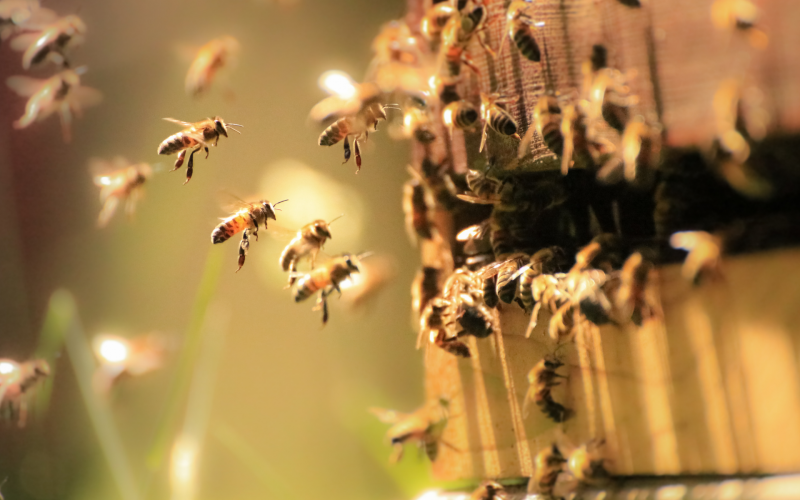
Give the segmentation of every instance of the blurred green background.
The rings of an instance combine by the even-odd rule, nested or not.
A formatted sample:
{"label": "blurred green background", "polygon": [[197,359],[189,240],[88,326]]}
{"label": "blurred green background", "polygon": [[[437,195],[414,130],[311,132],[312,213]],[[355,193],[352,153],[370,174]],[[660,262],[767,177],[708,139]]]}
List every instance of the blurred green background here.
{"label": "blurred green background", "polygon": [[[0,425],[0,479],[6,500],[66,498],[98,499],[187,497],[169,486],[170,450],[181,429],[193,430],[199,450],[193,496],[198,499],[407,498],[427,484],[427,465],[411,451],[399,468],[388,468],[389,445],[382,440],[386,427],[365,411],[369,405],[411,410],[422,403],[422,358],[414,349],[409,289],[418,259],[405,237],[400,199],[409,153],[408,143],[391,141],[383,131],[370,136],[361,173],[355,176],[355,162],[342,166],[342,149],[316,146],[319,130],[306,125],[308,110],[323,96],[316,79],[326,69],[341,69],[360,79],[369,62],[371,41],[382,23],[404,15],[402,0],[301,1],[291,4],[246,0],[139,1],[61,0],[43,4],[61,14],[78,13],[89,27],[86,42],[71,55],[74,65],[88,65],[83,84],[99,89],[106,99],[74,124],[72,145],[62,143],[57,117],[18,132],[11,125],[23,112],[25,101],[2,85],[0,97],[0,356],[24,361],[35,353],[51,295],[60,287],[70,291],[79,319],[71,333],[87,340],[100,331],[130,337],[155,330],[173,336],[185,350],[187,332],[194,332],[201,374],[208,367],[206,378],[195,377],[190,357],[179,374],[180,348],[171,354],[164,370],[121,382],[98,411],[109,411],[134,488],[120,494],[76,379],[93,367],[74,367],[66,349],[55,344],[53,391],[45,411],[34,414],[26,429]],[[278,223],[292,230],[312,219],[346,215],[334,225],[325,253],[373,251],[396,257],[399,275],[364,314],[353,314],[333,297],[330,324],[321,331],[319,312],[312,312],[313,300],[295,305],[276,264],[287,235],[253,241],[245,267],[235,275],[238,238],[212,247],[209,234],[226,212],[219,203],[221,189],[242,197],[290,198],[278,214]],[[104,231],[94,225],[101,204],[87,168],[90,157],[110,158],[119,154],[134,162],[162,163],[163,171],[151,179],[132,223],[119,212]],[[175,158],[156,155],[157,144],[178,130],[162,117],[193,121],[215,115],[244,126],[243,134],[223,138],[207,159],[196,158],[194,180],[182,187],[186,169],[167,174]],[[218,86],[200,101],[187,98],[182,84],[190,62],[180,54],[220,35],[234,35],[243,45],[238,64],[228,78],[236,99],[226,99]],[[19,55],[4,44],[0,50],[0,78],[23,73]],[[194,305],[205,272],[208,312]],[[50,65],[27,74],[43,78],[54,73]],[[68,314],[71,298],[62,294],[55,302]],[[159,462],[158,436],[168,438]],[[60,332],[57,320],[46,331]],[[189,396],[190,381],[200,388]]]}

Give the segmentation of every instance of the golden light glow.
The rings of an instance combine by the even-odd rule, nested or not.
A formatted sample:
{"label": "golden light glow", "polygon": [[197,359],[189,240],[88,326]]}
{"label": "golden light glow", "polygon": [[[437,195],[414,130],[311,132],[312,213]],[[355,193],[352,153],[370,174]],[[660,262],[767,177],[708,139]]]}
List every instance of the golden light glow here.
{"label": "golden light glow", "polygon": [[424,492],[419,496],[418,496],[416,500],[436,500],[438,499],[440,495],[440,491],[438,490],[429,490],[425,492]]}
{"label": "golden light glow", "polygon": [[443,112],[443,120],[446,125],[451,126],[453,123],[453,110],[450,108],[446,108]]}
{"label": "golden light glow", "polygon": [[320,88],[333,95],[346,99],[352,98],[356,93],[356,82],[345,72],[335,70],[331,70],[322,74],[318,80],[318,84]]}
{"label": "golden light glow", "polygon": [[106,339],[101,344],[99,348],[99,354],[104,360],[113,363],[119,363],[125,361],[128,357],[128,348],[126,344],[116,339]]}
{"label": "golden light glow", "polygon": [[15,365],[13,363],[7,362],[0,362],[0,374],[6,375],[11,373],[16,370],[15,369]]}
{"label": "golden light glow", "polygon": [[194,488],[199,448],[196,440],[183,437],[176,440],[172,448],[170,468],[170,478],[173,491],[173,498],[191,498]]}

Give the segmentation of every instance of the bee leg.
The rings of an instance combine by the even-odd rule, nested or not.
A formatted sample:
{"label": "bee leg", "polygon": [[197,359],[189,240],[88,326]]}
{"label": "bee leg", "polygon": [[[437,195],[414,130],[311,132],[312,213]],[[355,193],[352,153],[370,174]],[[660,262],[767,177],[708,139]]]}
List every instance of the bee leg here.
{"label": "bee leg", "polygon": [[355,155],[357,167],[357,174],[360,170],[361,166],[362,163],[360,150],[358,138],[357,137],[354,141],[355,151]]}
{"label": "bee leg", "polygon": [[208,158],[209,154],[209,148],[206,146],[204,146],[204,150],[206,154],[206,159]]}
{"label": "bee leg", "polygon": [[237,273],[242,267],[245,261],[246,255],[249,248],[249,240],[248,229],[244,229],[242,239],[239,246],[239,250],[238,267],[236,271]]}
{"label": "bee leg", "polygon": [[249,216],[254,227],[253,236],[255,236],[255,240],[258,241],[258,224],[256,219],[251,213]]}
{"label": "bee leg", "polygon": [[349,139],[346,135],[343,142],[344,146],[344,156],[345,160],[344,160],[343,164],[348,162],[350,158],[351,154],[350,143],[349,144]]}
{"label": "bee leg", "polygon": [[194,149],[189,156],[189,159],[187,167],[187,175],[186,180],[184,184],[188,183],[191,179],[193,172],[193,155],[198,151],[202,148],[201,147],[197,147],[199,148]]}
{"label": "bee leg", "polygon": [[187,150],[184,149],[179,152],[177,158],[175,162],[174,167],[171,171],[177,170],[178,169],[183,165]]}
{"label": "bee leg", "polygon": [[294,259],[290,261],[289,270],[289,274],[290,272],[288,283],[285,288],[289,288],[295,283],[297,279],[296,275],[297,269],[297,261],[298,260]]}
{"label": "bee leg", "polygon": [[317,304],[315,308],[321,308],[323,316],[322,317],[322,322],[324,328],[329,318],[329,315],[327,301],[327,295],[325,291],[321,291],[317,301]]}

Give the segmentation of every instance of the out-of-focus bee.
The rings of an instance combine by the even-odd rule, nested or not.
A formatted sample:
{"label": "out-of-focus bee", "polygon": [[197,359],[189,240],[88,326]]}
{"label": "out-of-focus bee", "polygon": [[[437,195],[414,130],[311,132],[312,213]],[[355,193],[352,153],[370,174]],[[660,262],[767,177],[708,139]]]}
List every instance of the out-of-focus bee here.
{"label": "out-of-focus bee", "polygon": [[520,153],[527,152],[527,146],[532,137],[532,131],[536,130],[550,150],[558,156],[562,156],[564,145],[564,137],[561,131],[561,108],[557,98],[553,95],[547,94],[540,97],[534,109],[533,116],[533,120],[535,124],[526,134],[524,139],[520,142]]}
{"label": "out-of-focus bee", "polygon": [[320,146],[331,146],[343,140],[344,142],[344,153],[345,163],[349,160],[351,153],[349,137],[354,135],[354,144],[356,163],[359,171],[362,163],[359,141],[362,137],[367,140],[370,128],[377,130],[378,122],[386,119],[385,106],[378,103],[372,103],[355,115],[341,118],[336,121],[323,131],[319,138],[318,142]]}
{"label": "out-of-focus bee", "polygon": [[387,438],[394,449],[390,458],[390,463],[396,463],[403,457],[404,443],[409,442],[416,443],[420,448],[424,448],[429,459],[434,462],[438,454],[438,444],[447,444],[441,440],[441,435],[447,423],[449,402],[443,398],[435,402],[430,402],[412,413],[408,414],[401,413],[391,410],[373,408],[369,410],[383,422],[393,424],[387,432]]}
{"label": "out-of-focus bee", "polygon": [[30,23],[36,24],[37,18],[41,18],[43,13],[52,13],[54,18],[55,14],[47,9],[40,9],[38,0],[0,0],[0,40],[5,40],[10,36]]}
{"label": "out-of-focus bee", "polygon": [[437,97],[440,104],[446,106],[462,99],[461,98],[457,90],[457,86],[460,79],[457,77],[450,77],[439,75],[435,75],[430,82],[430,86],[432,90]]}
{"label": "out-of-focus bee", "polygon": [[125,200],[125,211],[129,218],[133,216],[138,201],[142,194],[142,185],[152,176],[152,168],[147,163],[134,164],[132,165],[123,158],[117,157],[111,162],[95,159],[90,162],[90,169],[94,174],[93,181],[100,189],[100,200],[103,206],[99,214],[97,223],[99,227],[105,227],[115,212],[120,202]]}
{"label": "out-of-focus bee", "polygon": [[478,110],[468,102],[464,100],[459,100],[446,105],[442,113],[442,118],[443,122],[450,132],[451,138],[454,129],[464,130],[474,127],[477,122],[479,117]]}
{"label": "out-of-focus bee", "polygon": [[458,198],[471,203],[488,204],[496,204],[500,202],[500,193],[503,183],[491,176],[488,171],[484,172],[476,170],[468,170],[466,177],[467,186],[474,195],[458,195]]}
{"label": "out-of-focus bee", "polygon": [[618,0],[619,2],[620,3],[626,6],[631,7],[641,7],[641,5],[640,0]]}
{"label": "out-of-focus bee", "polygon": [[577,305],[581,314],[588,320],[597,325],[602,325],[613,321],[611,317],[612,305],[603,288],[609,279],[606,273],[600,270],[593,269],[584,271],[579,274],[570,274],[567,279],[567,287],[572,303]]}
{"label": "out-of-focus bee", "polygon": [[625,179],[629,181],[636,180],[642,169],[654,169],[658,166],[661,149],[661,126],[652,126],[647,124],[643,116],[637,116],[626,125],[622,138],[622,160]]}
{"label": "out-of-focus bee", "polygon": [[[478,261],[481,253],[487,258],[494,258],[488,255],[491,249],[480,242],[484,241],[489,233],[490,224],[488,219],[481,223],[467,227],[459,232],[456,236],[456,240],[464,243],[464,254],[478,257],[473,260]],[[488,278],[496,284],[496,279],[492,276]],[[484,279],[484,287],[486,281]],[[495,300],[497,299],[495,294]]]}
{"label": "out-of-focus bee", "polygon": [[113,385],[123,376],[140,376],[160,368],[163,364],[167,346],[163,337],[154,333],[130,339],[126,339],[115,335],[102,334],[95,336],[92,342],[93,350],[99,362],[98,366],[93,377],[94,390],[100,394],[107,394]]}
{"label": "out-of-focus bee", "polygon": [[424,338],[427,337],[432,343],[440,330],[445,330],[445,316],[450,308],[450,303],[439,295],[429,300],[422,312],[420,318],[420,329],[417,340],[416,347],[418,349],[422,348]]}
{"label": "out-of-focus bee", "polygon": [[424,158],[420,165],[419,172],[415,169],[411,167],[408,169],[412,176],[418,177],[428,189],[436,203],[438,205],[446,209],[452,208],[455,203],[455,199],[456,187],[451,177],[445,164],[437,164],[428,158]]}
{"label": "out-of-focus bee", "polygon": [[430,7],[426,12],[420,23],[420,31],[427,40],[435,44],[438,42],[442,34],[442,31],[449,20],[456,12],[455,8],[447,3],[439,3]]}
{"label": "out-of-focus bee", "polygon": [[609,474],[605,466],[606,460],[602,453],[605,440],[601,439],[592,439],[576,449],[569,455],[568,468],[573,477],[582,483],[592,485],[600,484],[609,478]]}
{"label": "out-of-focus bee", "polygon": [[526,312],[532,310],[535,302],[533,290],[533,284],[535,279],[544,274],[551,274],[557,270],[563,253],[559,247],[547,247],[539,250],[530,257],[530,262],[518,270],[512,278],[519,277],[519,284],[518,295],[520,304]]}
{"label": "out-of-focus bee", "polygon": [[551,313],[555,314],[564,303],[570,299],[569,294],[565,291],[563,281],[566,276],[564,273],[555,275],[547,274],[541,274],[535,277],[531,284],[531,291],[532,297],[535,302],[525,336],[529,338],[538,323],[539,314],[542,307],[546,307]]}
{"label": "out-of-focus bee", "polygon": [[615,302],[623,317],[631,319],[636,325],[641,326],[645,320],[655,315],[655,307],[651,305],[650,301],[647,296],[647,290],[650,274],[654,267],[651,261],[643,257],[641,253],[635,251],[625,262],[620,273],[620,284],[616,294]]}
{"label": "out-of-focus bee", "polygon": [[499,299],[508,305],[514,300],[517,287],[518,272],[523,263],[529,260],[529,256],[523,253],[516,253],[505,257],[502,261],[491,264],[478,273],[478,277],[484,280],[494,275],[497,275],[496,288],[496,294]]}
{"label": "out-of-focus bee", "polygon": [[239,247],[238,267],[236,273],[240,270],[244,263],[250,243],[250,233],[258,240],[258,228],[262,223],[266,231],[268,219],[276,220],[275,206],[289,200],[283,200],[272,204],[267,200],[262,200],[255,202],[245,202],[240,200],[236,205],[240,208],[237,212],[226,218],[212,231],[211,238],[213,244],[222,243],[241,231],[242,237]]}
{"label": "out-of-focus bee", "polygon": [[438,267],[424,266],[418,272],[412,284],[412,307],[417,315],[421,315],[429,303],[440,291],[439,282],[441,271]]}
{"label": "out-of-focus bee", "polygon": [[502,485],[495,481],[488,480],[481,483],[473,492],[470,496],[470,500],[492,500],[505,498],[502,494],[504,490]]}
{"label": "out-of-focus bee", "polygon": [[217,146],[220,136],[228,137],[227,130],[231,130],[240,133],[235,127],[242,127],[238,124],[228,123],[218,116],[193,123],[181,121],[171,118],[164,118],[164,120],[183,126],[184,130],[170,136],[159,145],[157,152],[161,155],[170,155],[178,152],[178,156],[174,165],[173,171],[178,169],[183,165],[187,150],[192,149],[187,166],[187,172],[185,184],[190,181],[193,173],[193,155],[203,148],[207,159],[210,145]]}
{"label": "out-of-focus bee", "polygon": [[429,240],[438,236],[437,230],[431,218],[430,211],[434,204],[432,196],[419,179],[415,177],[404,183],[403,198],[403,209],[405,216],[405,220],[407,233],[412,244],[416,244],[418,239]]}
{"label": "out-of-focus bee", "polygon": [[473,295],[464,293],[460,295],[456,312],[456,321],[461,328],[456,334],[458,338],[465,335],[471,335],[477,338],[485,338],[491,335],[495,331],[494,318],[493,314],[486,306],[475,299]]}
{"label": "out-of-focus bee", "polygon": [[758,19],[759,13],[757,6],[749,0],[715,0],[711,7],[711,15],[713,24],[719,29],[724,30],[738,30],[745,33],[751,45],[756,48],[763,49],[768,45],[769,40],[767,34],[755,27]]}
{"label": "out-of-focus bee", "polygon": [[80,76],[86,71],[85,66],[74,70],[66,69],[47,79],[37,79],[24,76],[12,76],[7,79],[7,85],[19,95],[28,98],[24,115],[14,123],[14,129],[23,129],[35,122],[40,121],[50,116],[53,112],[58,112],[61,119],[62,133],[65,142],[71,142],[71,125],[73,113],[80,116],[84,108],[98,104],[103,99],[99,91],[81,85]]}
{"label": "out-of-focus bee", "polygon": [[404,114],[403,123],[403,128],[407,137],[411,137],[422,144],[429,144],[436,139],[436,135],[433,129],[433,125],[431,120],[429,111],[415,106],[409,106]]}
{"label": "out-of-focus bee", "polygon": [[[527,9],[533,5],[531,1],[514,0],[509,4],[506,16],[506,29],[507,37],[511,39],[524,57],[533,62],[541,62],[541,51],[533,33],[532,25],[535,25],[533,18],[528,14]],[[501,53],[507,41],[507,38],[505,36],[501,44]]]}
{"label": "out-of-focus bee", "polygon": [[626,82],[626,76],[618,70],[606,67],[600,69],[594,74],[588,93],[588,107],[587,112],[589,120],[593,123],[598,120],[604,120],[613,128],[619,132],[623,131],[628,121],[629,112],[628,108],[638,102],[638,97],[630,95],[630,89]]}
{"label": "out-of-focus bee", "polygon": [[460,76],[461,65],[464,64],[477,74],[481,73],[469,56],[466,49],[472,37],[477,35],[477,39],[486,52],[493,55],[493,51],[487,46],[482,34],[485,28],[486,12],[485,6],[479,5],[467,13],[460,12],[452,15],[442,30],[442,47],[439,52],[440,56],[439,68],[444,66],[447,76]]}
{"label": "out-of-focus bee", "polygon": [[393,20],[383,25],[378,35],[373,39],[372,48],[374,55],[373,64],[400,63],[406,65],[415,65],[419,63],[420,55],[420,51],[416,37],[412,34],[408,25],[403,20]]}
{"label": "out-of-focus bee", "polygon": [[231,36],[224,36],[212,40],[200,48],[189,69],[185,81],[185,87],[187,94],[191,97],[198,97],[209,89],[218,71],[226,66],[230,66],[240,48],[239,42]]}
{"label": "out-of-focus bee", "polygon": [[25,426],[27,418],[27,397],[41,379],[50,376],[50,366],[45,360],[35,360],[19,363],[9,359],[0,359],[0,418],[17,422],[20,428]]}
{"label": "out-of-focus bee", "polygon": [[527,376],[529,387],[523,402],[523,415],[527,417],[529,405],[532,402],[539,406],[543,413],[555,421],[560,422],[566,418],[567,414],[567,410],[561,405],[552,400],[551,392],[551,388],[561,384],[556,380],[566,378],[555,371],[565,364],[556,358],[545,357],[532,368]]}
{"label": "out-of-focus bee", "polygon": [[534,462],[534,474],[531,479],[532,485],[529,485],[529,490],[535,489],[541,494],[550,496],[559,474],[564,471],[564,466],[567,461],[563,456],[556,445],[554,444],[541,450],[536,456]]}
{"label": "out-of-focus bee", "polygon": [[574,301],[569,301],[562,304],[554,313],[550,320],[548,328],[548,333],[551,339],[559,344],[571,338],[573,332],[576,324],[576,312],[579,306]]}
{"label": "out-of-focus bee", "polygon": [[597,72],[608,66],[608,51],[604,45],[600,44],[594,44],[589,58],[583,61],[581,68],[583,79],[582,89],[587,93],[591,87]]}
{"label": "out-of-focus bee", "polygon": [[66,54],[71,49],[83,43],[86,31],[86,25],[77,15],[69,15],[44,25],[35,27],[29,23],[24,26],[25,30],[32,29],[36,31],[22,34],[14,38],[11,43],[12,50],[23,51],[22,67],[27,70],[36,65],[48,60],[65,67],[69,66]]}
{"label": "out-of-focus bee", "polygon": [[290,272],[289,282],[289,286],[293,285],[296,280],[297,263],[306,256],[310,256],[311,264],[311,268],[314,268],[317,255],[327,240],[332,238],[329,225],[340,217],[338,217],[328,222],[321,219],[312,222],[302,227],[295,236],[283,250],[279,259],[279,263],[282,269]]}
{"label": "out-of-focus bee", "polygon": [[576,255],[576,262],[569,272],[570,276],[575,276],[592,267],[610,273],[621,266],[623,259],[622,250],[623,242],[619,236],[611,233],[605,233],[595,237],[590,243],[582,248]]}
{"label": "out-of-focus bee", "polygon": [[480,148],[478,150],[482,152],[485,145],[488,127],[501,134],[514,137],[519,140],[522,140],[517,133],[518,125],[510,113],[500,107],[499,104],[505,104],[515,102],[517,97],[501,97],[496,94],[489,94],[481,93],[481,106],[480,115],[483,122],[483,129]]}
{"label": "out-of-focus bee", "polygon": [[322,308],[322,322],[324,327],[328,320],[327,296],[335,290],[339,292],[341,283],[349,278],[351,274],[359,272],[360,259],[366,256],[366,254],[357,255],[343,254],[332,259],[323,266],[315,269],[299,278],[294,291],[294,301],[299,302],[305,300],[315,293],[319,292],[316,308]]}
{"label": "out-of-focus bee", "polygon": [[702,231],[681,231],[673,234],[670,238],[670,244],[673,248],[686,250],[688,254],[682,268],[682,275],[688,280],[698,285],[703,278],[721,278],[721,257],[723,249],[723,243],[721,237]]}

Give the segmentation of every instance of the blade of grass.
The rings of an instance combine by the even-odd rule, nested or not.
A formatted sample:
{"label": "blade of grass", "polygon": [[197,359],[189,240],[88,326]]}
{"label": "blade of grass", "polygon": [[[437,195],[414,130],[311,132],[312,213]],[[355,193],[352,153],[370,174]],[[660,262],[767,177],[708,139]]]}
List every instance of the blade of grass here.
{"label": "blade of grass", "polygon": [[202,330],[207,308],[216,290],[222,268],[223,254],[218,248],[212,248],[208,254],[188,325],[184,337],[184,343],[178,363],[176,374],[169,392],[168,402],[146,460],[147,466],[154,471],[161,467],[180,417],[182,408],[190,386],[194,367],[199,353],[202,341]]}
{"label": "blade of grass", "polygon": [[50,365],[51,375],[37,388],[35,399],[36,415],[46,415],[52,393],[57,366],[54,360],[60,355],[63,348],[66,333],[73,319],[73,310],[74,304],[69,293],[63,290],[57,290],[51,296],[43,325],[39,337],[37,349],[32,358],[37,359],[46,359]]}
{"label": "blade of grass", "polygon": [[266,491],[265,498],[280,498],[284,500],[299,500],[294,488],[291,488],[263,457],[238,433],[226,424],[220,423],[212,428],[212,435],[254,475],[264,487]]}
{"label": "blade of grass", "polygon": [[78,317],[75,301],[68,291],[57,291],[50,304],[60,317],[70,317],[69,325],[66,330],[65,342],[82,397],[97,437],[121,496],[125,500],[140,500],[138,487],[130,467],[119,435],[106,402],[97,396],[93,389],[92,380],[95,363],[91,350]]}

